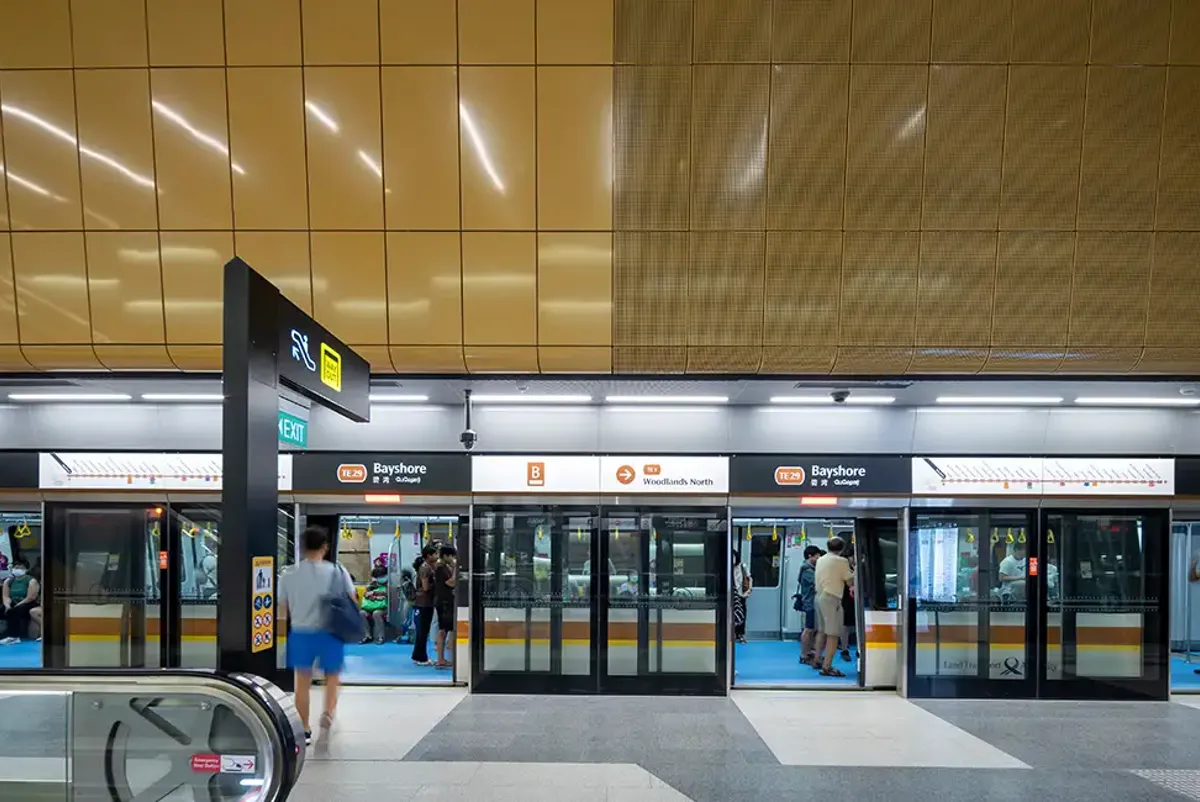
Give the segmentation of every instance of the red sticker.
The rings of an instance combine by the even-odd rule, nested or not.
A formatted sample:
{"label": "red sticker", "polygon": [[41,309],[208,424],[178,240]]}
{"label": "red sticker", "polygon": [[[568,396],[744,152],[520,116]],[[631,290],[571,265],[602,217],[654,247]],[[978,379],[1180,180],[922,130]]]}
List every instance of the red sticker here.
{"label": "red sticker", "polygon": [[221,772],[221,760],[219,755],[213,754],[196,754],[191,757],[191,770],[196,773],[204,773],[215,774]]}
{"label": "red sticker", "polygon": [[1029,557],[1029,576],[1038,576],[1038,558],[1034,557]]}

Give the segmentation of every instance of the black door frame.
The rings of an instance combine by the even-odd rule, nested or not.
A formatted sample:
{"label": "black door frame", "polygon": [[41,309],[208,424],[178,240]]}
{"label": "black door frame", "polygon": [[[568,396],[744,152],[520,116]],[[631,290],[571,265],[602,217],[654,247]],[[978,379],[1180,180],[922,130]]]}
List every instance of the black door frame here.
{"label": "black door frame", "polygon": [[[638,604],[638,674],[619,677],[608,673],[608,632],[612,579],[609,569],[610,542],[607,529],[601,522],[610,515],[683,514],[701,509],[707,514],[718,510],[727,523],[718,549],[704,549],[713,587],[707,595],[725,599],[728,594],[728,508],[705,505],[690,507],[656,507],[651,498],[643,505],[574,504],[570,505],[512,504],[476,505],[472,519],[470,635],[472,691],[482,693],[617,694],[629,695],[723,695],[727,693],[728,605],[717,604],[715,670],[712,674],[648,672],[650,619],[651,609],[678,608],[684,602]],[[577,602],[564,593],[550,594],[544,599],[506,599],[512,607],[525,606],[527,665],[531,633],[532,609],[549,609],[550,666],[548,671],[493,671],[484,669],[486,610],[484,596],[489,576],[500,576],[500,547],[484,550],[484,539],[492,532],[474,524],[480,511],[497,514],[522,512],[546,517],[550,525],[550,587],[562,589],[566,566],[563,546],[573,530],[564,524],[566,514],[584,515],[591,519],[589,553],[592,567],[587,598]],[[562,675],[563,610],[589,608],[589,669],[588,674]],[[648,588],[650,575],[650,537],[645,537],[639,547],[639,588]],[[655,543],[656,584],[662,572],[663,542]],[[517,573],[526,567],[532,576],[532,563],[517,562]]]}
{"label": "black door frame", "polygon": [[[908,693],[911,698],[1036,698],[1040,665],[1037,646],[1040,638],[1038,604],[1030,603],[1032,583],[1027,569],[1032,559],[1042,559],[1037,547],[1038,535],[1026,536],[1026,602],[1024,607],[1025,659],[1022,666],[1002,663],[1003,671],[1016,672],[1021,676],[1002,679],[990,677],[991,667],[989,634],[991,612],[1003,611],[1003,606],[992,603],[990,597],[990,576],[999,567],[994,565],[994,544],[990,541],[994,517],[1025,515],[1027,532],[1035,532],[1039,524],[1038,510],[1033,506],[1004,508],[969,507],[931,508],[909,508],[905,561],[910,579],[916,580],[918,560],[917,516],[978,516],[979,557],[975,601],[961,603],[924,603],[918,611],[915,582],[911,581],[903,621],[906,631],[905,667]],[[976,616],[977,647],[975,675],[917,675],[917,615],[919,611],[936,617],[942,613],[974,612]]]}
{"label": "black door frame", "polygon": [[[1169,633],[1170,579],[1169,566],[1171,531],[1170,510],[1166,508],[1057,508],[1048,506],[1039,511],[1038,543],[1042,566],[1048,565],[1050,516],[1061,516],[1063,526],[1056,536],[1061,548],[1070,544],[1069,521],[1083,515],[1122,517],[1138,516],[1144,520],[1141,572],[1143,576],[1145,593],[1157,600],[1157,604],[1132,602],[1103,606],[1092,603],[1075,610],[1060,607],[1060,655],[1062,678],[1048,679],[1048,638],[1042,637],[1038,642],[1039,698],[1090,700],[1140,700],[1167,701],[1170,689],[1170,652]],[[1138,613],[1143,616],[1141,650],[1142,666],[1149,664],[1158,666],[1157,679],[1115,677],[1109,678],[1071,676],[1076,654],[1075,614],[1090,611]],[[1040,631],[1049,633],[1048,619],[1051,612],[1047,583],[1041,576],[1037,584]],[[1059,553],[1060,589],[1066,590],[1064,583],[1074,575],[1067,570],[1061,549]],[[1158,588],[1149,584],[1157,577]]]}
{"label": "black door frame", "polygon": [[[1068,504],[1059,506],[1029,507],[909,508],[907,559],[909,577],[915,579],[918,542],[915,536],[917,515],[979,515],[979,537],[990,531],[993,515],[1026,514],[1031,537],[1027,537],[1025,627],[1025,663],[1021,679],[990,678],[987,651],[988,619],[994,605],[980,600],[973,605],[978,611],[979,650],[976,676],[920,676],[916,675],[917,629],[916,585],[910,584],[904,619],[906,630],[906,676],[910,698],[1039,698],[1085,700],[1167,700],[1169,693],[1169,584],[1170,512],[1166,507],[1145,508],[1089,507]],[[1157,536],[1145,532],[1143,554],[1148,569],[1160,578],[1156,608],[1134,605],[1147,616],[1143,626],[1143,661],[1151,661],[1160,667],[1158,679],[1071,677],[1052,679],[1047,678],[1049,618],[1050,610],[1046,577],[1049,563],[1049,518],[1053,515],[1076,518],[1080,515],[1141,516],[1157,530]],[[1062,670],[1067,671],[1068,631],[1065,613],[1060,631]],[[980,548],[980,577],[989,569],[994,550]],[[954,608],[962,605],[925,604],[920,611],[938,613],[942,607]],[[1067,572],[1060,564],[1060,586]],[[1067,532],[1058,532],[1054,537],[1066,540]]]}
{"label": "black door frame", "polygon": [[[503,503],[494,505],[475,505],[471,518],[470,649],[472,691],[482,693],[596,694],[600,686],[598,670],[601,664],[601,626],[596,611],[597,586],[607,583],[606,565],[599,560],[599,504],[569,504]],[[531,663],[532,619],[533,609],[549,610],[548,632],[550,663],[548,671],[497,671],[484,669],[486,616],[485,594],[492,577],[499,577],[503,567],[499,543],[489,550],[484,548],[484,540],[498,530],[487,530],[476,524],[480,512],[495,514],[520,514],[547,518],[550,543],[550,588],[559,588],[560,592],[541,599],[515,597],[504,600],[510,608],[524,607],[526,623],[525,657],[527,666]],[[587,597],[577,602],[561,592],[565,562],[563,547],[571,532],[561,524],[567,515],[588,517],[591,521],[589,532],[589,557],[593,568]],[[562,675],[563,610],[581,608],[593,610],[589,621],[589,673]],[[519,561],[514,565],[519,576],[524,572],[526,580],[533,580],[532,555],[530,561]],[[534,533],[528,534],[531,556]]]}

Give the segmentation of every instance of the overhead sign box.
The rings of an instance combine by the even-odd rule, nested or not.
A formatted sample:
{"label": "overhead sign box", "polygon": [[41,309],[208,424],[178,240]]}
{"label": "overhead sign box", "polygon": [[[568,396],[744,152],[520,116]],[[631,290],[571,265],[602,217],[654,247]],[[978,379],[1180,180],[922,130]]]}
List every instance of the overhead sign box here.
{"label": "overhead sign box", "polygon": [[567,493],[642,494],[724,494],[729,491],[728,459],[724,457],[632,456],[583,456],[530,455],[526,456],[474,456],[471,463],[472,489],[478,493]]}
{"label": "overhead sign box", "polygon": [[466,454],[444,453],[331,453],[309,452],[293,455],[293,489],[298,492],[339,492],[372,493],[385,489],[389,492],[404,494],[441,493],[470,493],[470,459]]}
{"label": "overhead sign box", "polygon": [[[135,491],[150,490],[211,492],[222,489],[222,456],[218,454],[202,454],[55,452],[39,453],[39,488],[49,490],[94,490]],[[292,491],[292,455],[280,454],[278,460],[278,490]]]}
{"label": "overhead sign box", "polygon": [[1095,458],[949,457],[935,456],[912,458],[912,492],[917,495],[956,496],[984,495],[1057,496],[1172,496],[1175,491],[1175,465],[1173,459],[1149,458]]}
{"label": "overhead sign box", "polygon": [[731,492],[738,494],[769,495],[798,495],[815,493],[836,495],[895,494],[907,495],[911,488],[911,471],[909,458],[896,456],[739,455],[730,459],[730,476]]}
{"label": "overhead sign box", "polygon": [[600,492],[607,494],[643,493],[664,494],[678,493],[692,494],[703,493],[724,494],[729,492],[729,461],[727,457],[708,457],[606,456],[600,458]]}
{"label": "overhead sign box", "polygon": [[369,390],[370,370],[366,361],[288,300],[279,296],[279,339],[277,367],[280,380],[297,391],[355,421],[367,422],[370,414]]}
{"label": "overhead sign box", "polygon": [[0,452],[0,491],[7,490],[15,490],[38,489],[39,460],[37,452]]}
{"label": "overhead sign box", "polygon": [[471,486],[473,491],[487,493],[599,493],[599,458],[592,456],[529,455],[525,456],[475,456],[471,458]]}

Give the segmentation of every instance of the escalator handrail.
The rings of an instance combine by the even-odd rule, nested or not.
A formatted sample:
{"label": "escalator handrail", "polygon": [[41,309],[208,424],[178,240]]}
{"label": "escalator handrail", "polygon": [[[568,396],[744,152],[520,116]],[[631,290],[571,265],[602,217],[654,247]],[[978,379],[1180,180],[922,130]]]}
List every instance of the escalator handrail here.
{"label": "escalator handrail", "polygon": [[298,777],[304,753],[286,713],[276,700],[252,676],[211,669],[142,669],[138,668],[88,669],[0,669],[0,692],[129,692],[135,689],[146,696],[185,692],[208,691],[242,708],[262,724],[273,753],[267,756],[266,779],[262,800],[286,799]]}

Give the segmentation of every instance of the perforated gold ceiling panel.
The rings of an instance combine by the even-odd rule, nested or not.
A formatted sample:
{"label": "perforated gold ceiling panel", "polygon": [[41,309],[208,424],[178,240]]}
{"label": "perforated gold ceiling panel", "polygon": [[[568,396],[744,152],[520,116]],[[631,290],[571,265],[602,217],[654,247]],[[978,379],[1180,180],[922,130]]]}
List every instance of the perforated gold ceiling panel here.
{"label": "perforated gold ceiling panel", "polygon": [[156,0],[4,0],[0,16],[0,371],[219,369],[222,263],[238,253],[385,373],[908,374],[1186,374],[1200,366],[1200,3],[1196,0]]}

